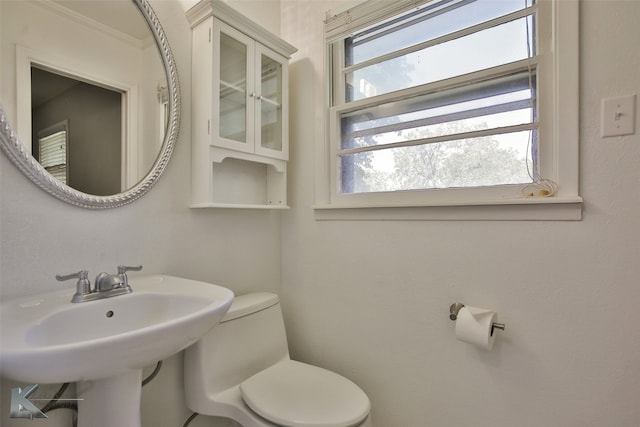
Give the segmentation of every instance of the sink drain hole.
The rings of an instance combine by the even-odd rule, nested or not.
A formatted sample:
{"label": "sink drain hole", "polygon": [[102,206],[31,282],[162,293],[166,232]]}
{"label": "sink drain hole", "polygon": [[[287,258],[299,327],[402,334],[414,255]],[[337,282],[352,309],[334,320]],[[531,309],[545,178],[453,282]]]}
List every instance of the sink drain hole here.
{"label": "sink drain hole", "polygon": [[106,312],[106,317],[109,318],[113,317],[114,313],[112,310],[110,310]]}

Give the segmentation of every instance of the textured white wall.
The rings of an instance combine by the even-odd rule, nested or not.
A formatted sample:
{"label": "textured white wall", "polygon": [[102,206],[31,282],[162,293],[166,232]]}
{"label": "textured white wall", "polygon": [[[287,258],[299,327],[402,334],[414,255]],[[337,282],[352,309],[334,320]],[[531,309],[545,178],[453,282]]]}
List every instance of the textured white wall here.
{"label": "textured white wall", "polygon": [[[585,200],[582,222],[316,222],[313,215],[314,150],[323,140],[323,97],[322,21],[326,9],[343,10],[346,2],[283,1],[282,36],[301,49],[292,62],[292,143],[290,197],[293,209],[283,216],[283,296],[293,356],[340,372],[357,381],[372,398],[374,424],[381,427],[467,426],[520,427],[559,426],[565,427],[606,426],[634,427],[640,425],[640,340],[639,325],[640,281],[640,124],[634,136],[602,139],[599,132],[601,98],[635,93],[640,95],[639,1],[583,1],[581,7],[580,141],[581,193]],[[454,340],[454,324],[448,318],[448,306],[455,301],[496,309],[508,328],[500,334],[492,352],[484,352]]]}

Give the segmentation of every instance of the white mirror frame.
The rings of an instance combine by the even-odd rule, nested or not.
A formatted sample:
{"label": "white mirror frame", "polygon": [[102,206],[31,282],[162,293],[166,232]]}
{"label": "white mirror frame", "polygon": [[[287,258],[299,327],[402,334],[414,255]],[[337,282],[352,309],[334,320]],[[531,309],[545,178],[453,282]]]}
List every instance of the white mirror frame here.
{"label": "white mirror frame", "polygon": [[11,126],[3,107],[0,104],[0,146],[2,150],[18,169],[39,187],[54,197],[76,206],[92,209],[102,209],[118,207],[133,202],[149,191],[165,170],[173,152],[179,131],[180,113],[180,91],[177,70],[173,55],[159,20],[147,0],[131,0],[141,12],[149,27],[154,37],[164,66],[168,84],[169,100],[169,118],[164,139],[160,153],[149,173],[139,182],[131,188],[121,193],[108,196],[95,196],[78,191],[60,182],[51,176],[32,156],[19,139],[15,131]]}

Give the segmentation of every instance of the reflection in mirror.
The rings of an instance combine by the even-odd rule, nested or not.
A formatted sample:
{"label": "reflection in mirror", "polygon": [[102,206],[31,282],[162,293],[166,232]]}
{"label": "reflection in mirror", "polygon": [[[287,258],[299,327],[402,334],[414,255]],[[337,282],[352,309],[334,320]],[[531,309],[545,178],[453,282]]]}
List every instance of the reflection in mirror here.
{"label": "reflection in mirror", "polygon": [[[161,27],[147,0],[1,0],[0,4],[1,76],[1,95],[4,119],[12,116],[17,129],[17,136],[2,129],[2,148],[15,163],[23,156],[28,164],[31,153],[43,168],[22,164],[17,166],[30,177],[41,179],[37,184],[54,195],[59,190],[64,193],[62,199],[86,207],[112,207],[127,203],[147,191],[164,169],[171,154],[177,133],[179,106],[179,92],[173,59]],[[25,146],[16,145],[16,153],[8,153],[12,144],[4,142],[19,138]]]}
{"label": "reflection in mirror", "polygon": [[[101,196],[116,194],[122,191],[121,160],[122,120],[123,93],[86,83],[37,68],[31,67],[31,113],[32,135],[32,155],[46,170],[62,182],[80,191]],[[43,143],[47,149],[42,151]]]}

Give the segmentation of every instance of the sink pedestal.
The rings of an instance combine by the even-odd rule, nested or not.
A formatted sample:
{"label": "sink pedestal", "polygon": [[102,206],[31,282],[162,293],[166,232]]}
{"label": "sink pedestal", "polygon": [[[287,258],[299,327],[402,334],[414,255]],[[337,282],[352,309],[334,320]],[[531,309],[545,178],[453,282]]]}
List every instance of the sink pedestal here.
{"label": "sink pedestal", "polygon": [[76,386],[78,399],[83,399],[78,401],[78,427],[141,427],[140,409],[142,381],[142,369],[132,370],[114,377],[101,379],[77,382]]}

